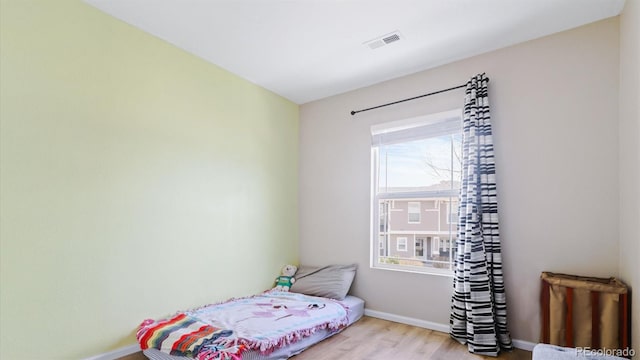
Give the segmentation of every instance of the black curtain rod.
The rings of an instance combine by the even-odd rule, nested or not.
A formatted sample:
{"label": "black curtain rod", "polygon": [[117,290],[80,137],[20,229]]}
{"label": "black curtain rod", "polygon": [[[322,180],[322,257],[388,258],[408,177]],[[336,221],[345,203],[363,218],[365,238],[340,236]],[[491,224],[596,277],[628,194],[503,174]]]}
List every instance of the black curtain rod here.
{"label": "black curtain rod", "polygon": [[420,98],[429,96],[449,91],[465,87],[467,86],[467,83],[461,85],[442,90],[437,91],[430,93],[425,94],[406,99],[400,100],[385,104],[376,106],[369,108],[354,111],[350,111],[352,116],[358,113],[367,111],[400,103],[413,100]]}

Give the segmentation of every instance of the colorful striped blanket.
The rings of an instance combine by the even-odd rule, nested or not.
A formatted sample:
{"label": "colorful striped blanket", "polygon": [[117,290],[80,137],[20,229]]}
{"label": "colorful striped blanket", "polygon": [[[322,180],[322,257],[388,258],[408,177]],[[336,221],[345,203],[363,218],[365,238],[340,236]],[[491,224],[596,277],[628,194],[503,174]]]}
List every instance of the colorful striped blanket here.
{"label": "colorful striped blanket", "polygon": [[234,338],[230,337],[234,331],[219,329],[184,313],[179,313],[171,318],[158,321],[148,319],[141,324],[136,336],[142,350],[154,348],[172,355],[189,357],[201,360],[230,360],[241,359],[241,353],[246,349],[244,345],[238,345]]}

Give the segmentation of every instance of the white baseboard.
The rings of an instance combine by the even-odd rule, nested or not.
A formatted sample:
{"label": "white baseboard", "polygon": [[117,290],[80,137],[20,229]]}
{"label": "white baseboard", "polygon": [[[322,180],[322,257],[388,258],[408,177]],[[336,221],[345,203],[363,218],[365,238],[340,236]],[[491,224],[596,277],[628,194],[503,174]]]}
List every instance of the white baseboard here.
{"label": "white baseboard", "polygon": [[[449,324],[442,324],[408,317],[367,309],[365,309],[364,314],[368,316],[381,319],[400,323],[437,331],[445,333],[449,332]],[[531,351],[536,344],[528,341],[514,339],[512,340],[514,347],[525,350]]]}
{"label": "white baseboard", "polygon": [[515,339],[512,340],[514,347],[515,347],[519,349],[530,351],[532,351],[534,346],[538,343],[535,343],[527,341]]}
{"label": "white baseboard", "polygon": [[437,331],[447,333],[449,332],[449,325],[442,324],[418,319],[383,312],[367,309],[366,308],[364,314],[368,316],[400,323],[419,327]]}
{"label": "white baseboard", "polygon": [[141,351],[139,345],[135,344],[108,352],[89,357],[82,360],[116,360],[122,357]]}

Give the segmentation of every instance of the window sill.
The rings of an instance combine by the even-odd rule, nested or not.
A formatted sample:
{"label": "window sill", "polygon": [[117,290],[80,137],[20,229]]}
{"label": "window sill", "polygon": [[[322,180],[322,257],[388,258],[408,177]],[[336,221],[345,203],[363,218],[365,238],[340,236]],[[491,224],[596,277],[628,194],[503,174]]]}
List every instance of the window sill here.
{"label": "window sill", "polygon": [[454,274],[453,270],[446,269],[432,268],[427,268],[423,269],[406,266],[398,266],[382,264],[372,264],[369,268],[376,270],[382,270],[399,272],[412,273],[427,275],[441,276],[453,278]]}

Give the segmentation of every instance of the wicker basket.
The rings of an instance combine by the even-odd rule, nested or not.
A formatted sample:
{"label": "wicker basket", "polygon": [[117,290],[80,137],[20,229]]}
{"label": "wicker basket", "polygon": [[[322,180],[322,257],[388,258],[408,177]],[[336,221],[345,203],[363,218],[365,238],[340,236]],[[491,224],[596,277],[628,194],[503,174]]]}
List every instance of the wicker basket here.
{"label": "wicker basket", "polygon": [[624,349],[630,347],[630,334],[629,330],[630,318],[630,303],[628,299],[629,289],[625,284],[614,278],[595,278],[543,272],[541,276],[542,284],[541,294],[542,320],[541,342],[549,344],[570,347],[579,347],[595,349]]}

